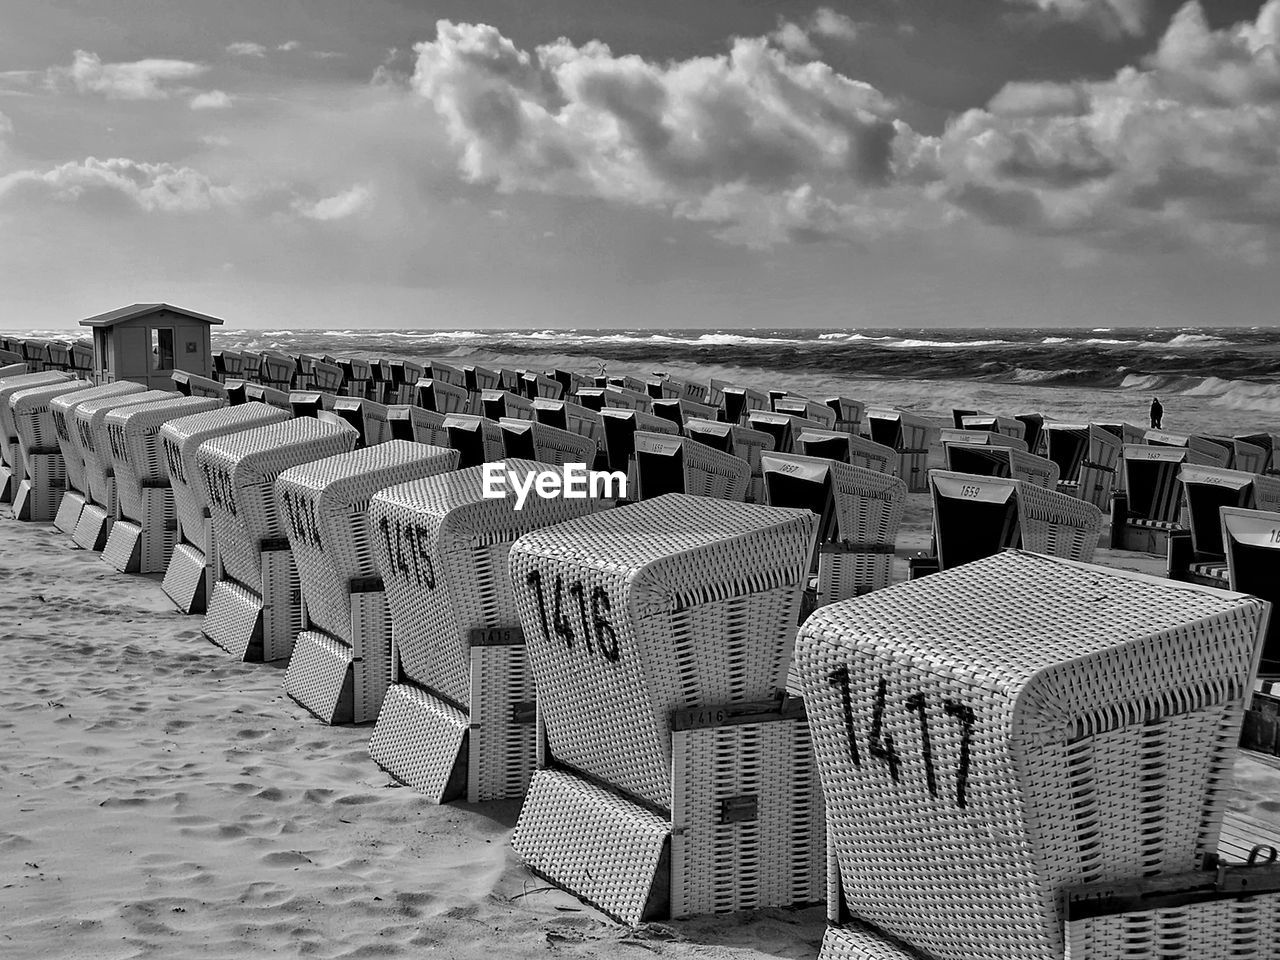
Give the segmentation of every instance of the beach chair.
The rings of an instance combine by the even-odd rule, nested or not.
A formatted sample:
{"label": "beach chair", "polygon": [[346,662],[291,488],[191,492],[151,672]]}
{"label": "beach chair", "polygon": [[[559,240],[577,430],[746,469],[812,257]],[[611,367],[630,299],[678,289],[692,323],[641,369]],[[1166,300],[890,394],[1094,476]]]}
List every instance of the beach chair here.
{"label": "beach chair", "polygon": [[0,351],[0,379],[26,374],[27,371],[25,363],[21,362],[21,355],[11,355],[9,351]]}
{"label": "beach chair", "polygon": [[[1057,492],[1059,468],[1052,460],[1036,456],[1012,446],[950,440],[944,435],[942,444],[947,471],[987,476],[1006,477],[1040,486]],[[974,436],[995,437],[999,434],[974,431]]]}
{"label": "beach chair", "polygon": [[369,524],[369,500],[381,489],[457,469],[458,452],[399,439],[289,468],[274,481],[278,513],[284,518],[290,548],[298,573],[302,602],[302,628],[295,641],[283,684],[286,693],[325,723],[364,723],[376,720],[392,672],[389,616],[383,582],[374,558],[376,540],[390,532]]}
{"label": "beach chair", "polygon": [[175,500],[169,476],[167,458],[160,439],[161,428],[170,420],[226,408],[225,399],[198,396],[186,397],[172,395],[167,399],[115,407],[106,413],[104,421],[116,491],[116,513],[101,558],[120,572],[148,574],[165,572],[179,537]]}
{"label": "beach chair", "polygon": [[699,404],[705,404],[706,392],[702,386],[682,379],[660,374],[645,382],[645,391],[654,400],[671,399],[678,400],[687,399]]}
{"label": "beach chair", "polygon": [[21,373],[0,380],[0,502],[11,502],[21,478],[16,475],[19,469],[18,440],[9,402],[13,395],[24,389],[71,380],[71,376],[65,372],[53,371],[39,371],[31,373]]}
{"label": "beach chair", "polygon": [[804,429],[823,429],[820,423],[788,414],[753,410],[746,415],[747,426],[767,434],[774,439],[774,452],[787,453],[794,451],[794,437]]}
{"label": "beach chair", "polygon": [[[1085,460],[1089,459],[1090,425],[1086,423],[1077,423],[1050,421],[1044,424],[1045,456],[1059,466],[1058,492],[1073,494],[1078,493],[1081,469]],[[1091,499],[1087,496],[1080,499]]]}
{"label": "beach chair", "polygon": [[1194,457],[1188,462],[1214,466],[1226,469],[1230,467],[1230,460],[1233,455],[1233,448],[1228,444],[1205,436],[1176,434],[1162,431],[1148,430],[1144,437],[1144,444],[1152,446],[1161,446],[1182,447],[1193,451]]}
{"label": "beach chair", "polygon": [[483,390],[481,396],[481,414],[487,418],[496,421],[505,418],[528,420],[534,419],[532,402],[518,394],[503,390]]}
{"label": "beach chair", "polygon": [[707,405],[680,398],[653,399],[649,409],[654,415],[663,417],[677,424],[682,432],[685,423],[690,419],[708,419],[715,420],[718,415],[718,410]]}
{"label": "beach chair", "polygon": [[611,384],[605,388],[604,399],[606,407],[632,410],[647,413],[651,412],[652,400],[647,394]]}
{"label": "beach chair", "polygon": [[647,381],[631,375],[608,376],[605,381],[605,387],[613,386],[633,393],[637,393],[649,398]]}
{"label": "beach chair", "polygon": [[423,378],[416,381],[412,402],[416,405],[428,410],[444,414],[469,412],[470,396],[464,387],[455,385],[446,381]]}
{"label": "beach chair", "polygon": [[1192,874],[1212,880],[1217,872],[1201,867],[1216,852],[1252,660],[1267,611],[1257,599],[1014,550],[914,582],[821,608],[800,628],[796,656],[825,796],[832,877],[827,909],[835,915],[820,957],[847,957],[869,930],[838,925],[852,917],[886,932],[903,952],[870,956],[924,956],[949,960],[1117,960],[1122,957],[1264,957],[1275,941],[1258,935],[1258,906],[1276,910],[1271,896],[1242,910],[1226,898],[1133,918],[1111,932],[1076,909],[1081,887],[1104,882],[1121,889]]}
{"label": "beach chair", "polygon": [[258,371],[258,380],[260,384],[267,386],[286,393],[293,389],[296,366],[296,359],[284,354],[271,351],[265,351],[260,354],[261,361]]}
{"label": "beach chair", "polygon": [[465,365],[463,369],[464,375],[464,385],[473,396],[489,390],[504,390],[502,376],[500,371],[477,365]]}
{"label": "beach chair", "polygon": [[796,436],[794,445],[797,452],[803,455],[831,459],[894,476],[898,465],[897,453],[893,449],[863,437],[838,431],[829,431],[805,428]]}
{"label": "beach chair", "polygon": [[306,390],[294,389],[288,395],[288,402],[289,408],[295,417],[316,417],[322,410],[331,411],[336,400],[334,395],[314,390]]}
{"label": "beach chair", "polygon": [[723,391],[723,401],[724,419],[731,423],[746,424],[748,415],[754,411],[769,412],[772,408],[768,395],[749,387],[733,386],[726,386]]}
{"label": "beach chair", "polygon": [[387,406],[387,421],[392,439],[403,439],[434,446],[449,447],[449,439],[445,424],[446,416],[417,406],[407,404]]}
{"label": "beach chair", "polygon": [[398,398],[392,376],[390,361],[383,359],[370,360],[371,381],[370,386],[370,397],[376,401],[389,405],[396,405],[402,402]]}
{"label": "beach chair", "polygon": [[825,403],[834,413],[834,422],[831,429],[836,431],[843,432],[856,436],[861,434],[866,408],[865,403],[840,396],[826,398]]}
{"label": "beach chair", "polygon": [[46,369],[74,373],[71,357],[71,347],[69,343],[58,341],[49,341],[46,348],[47,356]]}
{"label": "beach chair", "polygon": [[94,352],[92,344],[89,340],[77,340],[70,345],[71,363],[71,369],[77,378],[91,381],[94,379],[93,372]]}
{"label": "beach chair", "polygon": [[814,539],[815,517],[809,512],[671,494],[525,534],[511,549],[510,574],[538,693],[539,756],[512,842],[515,853],[530,869],[624,923],[820,900],[823,865],[822,817],[801,703],[779,697],[786,677]]}
{"label": "beach chair", "polygon": [[1023,422],[1015,418],[982,414],[961,416],[961,429],[965,430],[990,432],[1013,438],[1026,443],[1025,436],[1026,427]]}
{"label": "beach chair", "polygon": [[317,358],[312,364],[309,373],[309,388],[333,395],[338,395],[342,393],[344,384],[344,370],[340,364]]}
{"label": "beach chair", "polygon": [[166,569],[161,588],[184,614],[204,614],[214,584],[220,577],[216,541],[211,532],[208,490],[199,471],[197,451],[205,441],[292,419],[287,412],[259,401],[179,417],[165,422],[160,429],[160,440],[172,492],[178,537]]}
{"label": "beach chair", "polygon": [[1233,450],[1233,461],[1234,469],[1253,474],[1265,473],[1270,459],[1270,450],[1262,445],[1252,442],[1240,437],[1232,438]]}
{"label": "beach chair", "polygon": [[245,396],[246,402],[262,402],[286,411],[292,415],[294,411],[290,392],[261,384],[247,383],[245,389]]}
{"label": "beach chair", "polygon": [[939,433],[939,441],[944,445],[949,444],[964,444],[978,446],[1011,448],[1026,453],[1028,449],[1026,443],[1022,439],[992,431],[973,429],[941,429]]}
{"label": "beach chair", "polygon": [[1253,478],[1253,491],[1254,507],[1259,510],[1280,512],[1280,477],[1268,474],[1255,474]]}
{"label": "beach chair", "polygon": [[741,501],[745,499],[750,482],[751,470],[747,461],[686,437],[658,433],[636,432],[634,436],[637,485],[635,491],[629,491],[632,499],[647,500],[671,493],[691,494],[704,497]]}
{"label": "beach chair", "polygon": [[76,545],[88,551],[100,551],[104,549],[118,514],[117,494],[111,443],[106,427],[106,417],[114,408],[175,398],[173,391],[144,390],[138,392],[114,394],[83,400],[75,404],[68,417],[68,426],[75,436],[84,465],[84,501],[72,536]]}
{"label": "beach chair", "polygon": [[1239,471],[1183,463],[1180,468],[1179,479],[1185,506],[1186,531],[1171,531],[1167,547],[1168,577],[1184,580],[1227,589],[1229,581],[1219,510],[1223,507],[1253,508],[1255,504],[1253,486],[1255,475]]}
{"label": "beach chair", "polygon": [[1262,448],[1265,452],[1265,457],[1262,464],[1258,469],[1251,471],[1260,474],[1277,472],[1275,461],[1276,440],[1276,436],[1268,433],[1253,433],[1240,435],[1234,439],[1251,446]]}
{"label": "beach chair", "polygon": [[202,443],[196,453],[198,474],[205,487],[212,535],[222,573],[212,588],[202,626],[206,638],[240,661],[273,661],[288,658],[301,625],[298,575],[288,544],[284,517],[278,512],[273,486],[276,476],[291,467],[354,449],[356,430],[305,416],[212,438]]}
{"label": "beach chair", "polygon": [[1118,489],[1117,478],[1123,475],[1120,465],[1123,445],[1115,433],[1098,424],[1073,424],[1050,422],[1045,424],[1047,458],[1059,465],[1058,491],[1071,494],[1101,509],[1109,509],[1112,494]]}
{"label": "beach chair", "polygon": [[374,401],[356,397],[339,395],[333,399],[331,413],[349,424],[358,434],[357,449],[376,445],[391,439],[391,428],[388,422],[389,408]]}
{"label": "beach chair", "polygon": [[627,478],[627,487],[629,498],[634,499],[639,483],[636,472],[634,436],[638,432],[643,432],[677,436],[678,428],[668,420],[638,411],[619,408],[607,408],[601,411],[601,419],[604,442],[604,462],[606,470],[623,473]]}
{"label": "beach chair", "polygon": [[1039,414],[1020,414],[1013,417],[1023,424],[1024,430],[1022,437],[1026,445],[1028,452],[1040,456],[1045,456],[1044,447],[1044,430],[1045,418]]}
{"label": "beach chair", "polygon": [[23,357],[29,371],[34,372],[49,372],[49,341],[35,338],[27,338],[22,341],[22,351]]}
{"label": "beach chair", "polygon": [[177,393],[186,396],[212,397],[229,401],[229,395],[224,383],[185,371],[175,370],[171,374]]}
{"label": "beach chair", "polygon": [[426,370],[423,365],[411,361],[401,360],[390,360],[389,364],[390,378],[390,391],[394,399],[387,402],[402,403],[416,403],[416,386],[419,380],[424,379]]}
{"label": "beach chair", "polygon": [[987,415],[985,411],[981,411],[968,409],[953,408],[951,412],[952,416],[952,422],[954,430],[964,430],[964,425],[963,421],[965,417],[972,416]]}
{"label": "beach chair", "polygon": [[1126,478],[1127,493],[1112,498],[1111,545],[1114,549],[1134,550],[1167,555],[1169,533],[1175,530],[1188,528],[1182,516],[1182,490],[1179,474],[1182,463],[1197,463],[1197,453],[1186,446],[1150,445],[1127,445],[1123,446],[1123,466]]}
{"label": "beach chair", "polygon": [[243,355],[236,350],[223,350],[213,351],[212,355],[214,378],[225,384],[230,379],[243,379],[244,361]]}
{"label": "beach chair", "polygon": [[[571,401],[542,399],[533,400],[533,419],[540,423],[576,434],[592,441],[596,445],[597,456],[603,448],[603,427],[598,413]],[[595,457],[587,461],[588,466],[594,466]]]}
{"label": "beach chair", "polygon": [[1280,617],[1276,609],[1280,599],[1280,512],[1247,509],[1224,505],[1219,511],[1220,533],[1228,570],[1229,590],[1253,595],[1272,604],[1272,613],[1260,645],[1256,675],[1273,681],[1280,676]]}
{"label": "beach chair", "polygon": [[587,409],[597,413],[606,408],[605,387],[583,387],[573,394],[574,402]]}
{"label": "beach chair", "polygon": [[504,455],[505,443],[504,433],[500,424],[486,418],[464,414],[449,414],[444,421],[446,446],[460,453],[459,468],[474,467],[502,459]]}
{"label": "beach chair", "polygon": [[56,397],[78,394],[93,386],[89,381],[76,379],[55,382],[20,390],[11,394],[6,420],[12,422],[17,441],[17,449],[11,482],[17,481],[13,496],[13,518],[23,521],[48,522],[54,519],[67,488],[67,474],[50,405]]}
{"label": "beach chair", "polygon": [[344,395],[360,399],[368,399],[378,402],[372,395],[373,376],[372,367],[369,361],[358,358],[343,358],[339,362],[343,375],[342,387],[339,392]]}
{"label": "beach chair", "polygon": [[685,425],[685,434],[695,441],[705,444],[723,452],[747,461],[751,476],[745,499],[753,503],[764,502],[764,489],[761,457],[763,453],[774,449],[774,440],[768,433],[733,423],[712,421],[708,419],[692,418]]}
{"label": "beach chair", "polygon": [[536,372],[526,371],[520,375],[521,394],[531,401],[540,398],[559,399],[565,394],[562,385],[551,377]]}
{"label": "beach chair", "polygon": [[894,476],[829,459],[792,454],[767,453],[762,458],[767,503],[774,506],[807,509],[818,516],[815,562],[816,569],[815,604],[821,605],[883,588],[890,585],[897,532],[902,520],[907,494],[905,483]]}
{"label": "beach chair", "polygon": [[586,464],[589,468],[594,461],[597,448],[593,439],[533,421],[504,418],[498,421],[501,430],[504,456],[510,459],[532,460],[553,466],[562,466],[566,464]]}
{"label": "beach chair", "polygon": [[466,374],[462,368],[454,366],[442,360],[432,359],[425,364],[424,377],[467,390],[467,381]]}
{"label": "beach chair", "polygon": [[937,433],[937,428],[925,418],[902,411],[890,409],[876,409],[867,411],[866,421],[870,439],[896,451],[898,458],[897,475],[907,483],[909,492],[924,492],[929,489],[928,474],[928,462],[930,441]]}
{"label": "beach chair", "polygon": [[74,393],[60,394],[49,400],[49,409],[65,471],[66,485],[53,520],[55,528],[69,536],[73,537],[87,497],[87,485],[85,460],[73,411],[80,402],[106,397],[145,392],[145,386],[131,381],[116,381],[85,388]]}
{"label": "beach chair", "polygon": [[[465,796],[469,802],[521,797],[528,783],[535,760],[534,686],[508,570],[509,549],[522,534],[584,515],[595,508],[594,499],[528,497],[519,511],[509,484],[500,498],[485,495],[485,469],[476,467],[385,488],[374,496],[368,509],[377,566],[383,582],[392,625],[394,673],[368,746],[372,759],[395,778],[439,803]],[[503,470],[526,474],[544,469],[546,465],[524,460],[499,461]]]}
{"label": "beach chair", "polygon": [[782,397],[774,402],[774,411],[791,415],[814,422],[818,428],[830,430],[835,428],[836,412],[826,404],[795,396]]}

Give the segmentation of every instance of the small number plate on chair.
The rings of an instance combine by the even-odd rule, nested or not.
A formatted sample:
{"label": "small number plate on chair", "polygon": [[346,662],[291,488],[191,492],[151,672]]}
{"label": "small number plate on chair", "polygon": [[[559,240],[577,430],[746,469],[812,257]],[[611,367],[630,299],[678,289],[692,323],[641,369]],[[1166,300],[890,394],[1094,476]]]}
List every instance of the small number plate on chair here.
{"label": "small number plate on chair", "polygon": [[719,823],[724,824],[739,822],[750,822],[758,819],[758,796],[753,794],[727,798],[720,801],[719,806]]}

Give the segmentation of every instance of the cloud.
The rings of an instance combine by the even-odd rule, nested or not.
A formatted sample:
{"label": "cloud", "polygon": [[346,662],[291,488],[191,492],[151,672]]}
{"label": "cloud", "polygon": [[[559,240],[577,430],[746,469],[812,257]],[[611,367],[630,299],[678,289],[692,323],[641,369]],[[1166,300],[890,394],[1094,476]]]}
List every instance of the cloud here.
{"label": "cloud", "polygon": [[1141,66],[1124,68],[1111,81],[1065,84],[1009,84],[982,110],[970,111],[952,121],[942,136],[926,144],[939,196],[982,220],[1026,233],[1073,237],[1102,247],[1158,249],[1205,244],[1220,252],[1260,261],[1280,236],[1280,0],[1269,0],[1252,21],[1212,32],[1197,2],[1181,8],[1153,53]]}
{"label": "cloud", "polygon": [[289,40],[277,45],[276,49],[277,51],[288,52],[296,50],[300,47],[300,43],[295,40]]}
{"label": "cloud", "polygon": [[769,37],[778,47],[799,58],[817,59],[821,53],[813,38],[824,38],[850,43],[858,37],[858,28],[854,21],[828,7],[820,7],[802,25],[780,18],[778,27]]}
{"label": "cloud", "polygon": [[320,221],[331,221],[347,218],[366,208],[373,196],[373,189],[368,184],[358,184],[343,192],[312,202],[298,200],[294,202],[293,209],[300,215],[309,219]]}
{"label": "cloud", "polygon": [[230,56],[264,57],[268,49],[263,45],[255,42],[245,42],[234,42],[227,45],[226,51]]}
{"label": "cloud", "polygon": [[215,183],[204,174],[191,168],[165,163],[151,163],[122,158],[101,160],[90,157],[82,161],[67,162],[44,171],[20,170],[0,177],[0,202],[23,191],[49,196],[57,201],[72,202],[91,195],[108,194],[126,198],[143,211],[165,213],[197,213],[233,205],[241,199],[240,192],[228,185]]}
{"label": "cloud", "polygon": [[207,66],[189,61],[153,58],[130,62],[103,64],[96,53],[76,50],[70,67],[51,67],[46,74],[46,82],[54,88],[69,82],[77,92],[100,94],[108,99],[123,100],[156,100],[168,98],[170,91],[161,84],[196,78],[207,71]]}
{"label": "cloud", "polygon": [[6,136],[12,134],[14,128],[11,119],[1,111],[0,114],[0,137]]}
{"label": "cloud", "polygon": [[[731,225],[737,212],[765,233],[755,239],[763,243],[788,239],[788,223],[803,211],[809,221],[825,201],[842,211],[874,207],[876,193],[894,180],[900,126],[894,123],[892,103],[871,85],[846,77],[820,61],[799,63],[773,38],[734,38],[727,54],[663,63],[616,54],[597,40],[578,47],[565,38],[526,52],[492,26],[438,22],[436,41],[419,44],[411,87],[438,112],[458,153],[460,170],[469,181],[491,183],[502,191],[525,190],[602,198],[637,205],[666,207],[679,216]],[[827,28],[843,29],[832,19]]]}
{"label": "cloud", "polygon": [[194,110],[214,110],[231,108],[232,98],[222,90],[212,90],[195,95],[189,102],[190,108]]}
{"label": "cloud", "polygon": [[1044,13],[1065,20],[1092,24],[1106,35],[1116,37],[1125,35],[1140,36],[1145,34],[1149,25],[1153,0],[1005,0],[1019,5],[1035,7]]}

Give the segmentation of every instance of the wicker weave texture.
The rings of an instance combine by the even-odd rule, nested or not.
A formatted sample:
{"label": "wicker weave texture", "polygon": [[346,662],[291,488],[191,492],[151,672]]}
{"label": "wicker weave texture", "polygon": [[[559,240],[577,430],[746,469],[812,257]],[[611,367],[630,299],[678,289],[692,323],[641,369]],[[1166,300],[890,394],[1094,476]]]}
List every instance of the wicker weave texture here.
{"label": "wicker weave texture", "polygon": [[1263,606],[1255,599],[1012,550],[948,571],[819,609],[801,629],[796,654],[828,810],[828,827],[850,911],[939,958],[961,960],[1015,956],[1058,960],[1064,951],[1059,895],[1064,885],[1194,869],[1204,854],[1214,852]]}
{"label": "wicker weave texture", "polygon": [[276,508],[284,526],[298,571],[309,623],[349,646],[353,644],[351,610],[352,582],[378,576],[373,547],[378,531],[369,524],[367,513],[371,497],[384,488],[455,469],[458,452],[404,440],[395,440],[305,463],[283,471],[275,481]]}
{"label": "wicker weave texture", "polygon": [[107,397],[141,393],[146,390],[142,385],[131,381],[118,381],[91,387],[68,394],[61,394],[49,401],[49,409],[66,469],[68,488],[83,494],[87,492],[85,486],[85,460],[75,422],[74,410],[82,402]]}
{"label": "wicker weave texture", "polygon": [[66,380],[23,389],[16,392],[10,397],[10,414],[17,439],[19,456],[13,466],[21,464],[25,472],[28,458],[37,452],[44,454],[56,453],[60,456],[59,437],[49,403],[58,396],[79,394],[92,386],[89,382],[81,380]]}
{"label": "wicker weave texture", "polygon": [[524,536],[511,550],[511,578],[537,684],[551,752],[559,760],[661,808],[671,807],[669,714],[676,709],[767,699],[784,687],[816,525],[812,513],[673,494],[568,522]]}
{"label": "wicker weave texture", "polygon": [[196,457],[199,476],[205,489],[213,534],[226,575],[261,595],[261,556],[263,540],[283,540],[286,536],[285,521],[277,509],[273,486],[278,475],[293,466],[352,450],[358,435],[353,428],[323,423],[308,416],[210,438],[198,447]]}
{"label": "wicker weave texture", "polygon": [[106,415],[115,408],[173,398],[174,394],[166,391],[148,390],[140,392],[114,395],[85,400],[76,404],[72,410],[68,426],[76,437],[85,466],[84,478],[86,486],[83,491],[91,501],[105,507],[110,515],[115,513],[115,485],[110,441],[105,426]]}
{"label": "wicker weave texture", "polygon": [[[513,542],[526,533],[589,513],[597,503],[591,499],[544,499],[531,495],[520,511],[515,509],[515,494],[507,487],[505,497],[486,498],[482,468],[470,468],[389,487],[374,495],[368,512],[371,528],[380,533],[374,538],[376,563],[384,583],[403,672],[409,678],[464,708],[470,705],[470,633],[471,629],[510,627],[519,621],[507,571],[507,556]],[[545,464],[519,460],[499,461],[504,469],[521,474],[547,469]]]}
{"label": "wicker weave texture", "polygon": [[1065,960],[1163,960],[1168,957],[1185,957],[1191,960],[1272,960],[1280,940],[1280,895],[1270,894],[1241,899],[1227,899],[1072,921],[1067,924]]}

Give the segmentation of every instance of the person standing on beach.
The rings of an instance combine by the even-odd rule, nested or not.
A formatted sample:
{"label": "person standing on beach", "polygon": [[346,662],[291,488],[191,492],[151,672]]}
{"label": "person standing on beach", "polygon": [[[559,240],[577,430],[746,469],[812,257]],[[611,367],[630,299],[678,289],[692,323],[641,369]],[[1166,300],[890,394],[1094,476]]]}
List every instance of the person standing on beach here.
{"label": "person standing on beach", "polygon": [[1151,428],[1157,430],[1162,429],[1162,425],[1163,407],[1158,397],[1153,397],[1150,409],[1150,418]]}

